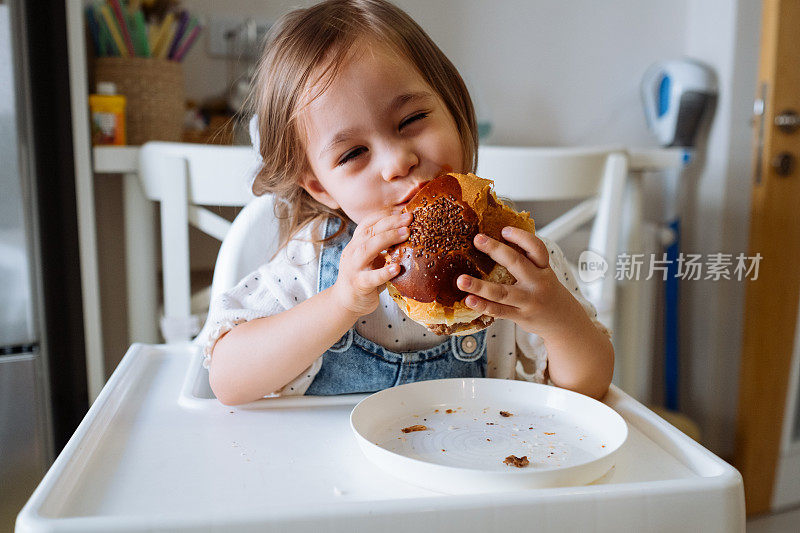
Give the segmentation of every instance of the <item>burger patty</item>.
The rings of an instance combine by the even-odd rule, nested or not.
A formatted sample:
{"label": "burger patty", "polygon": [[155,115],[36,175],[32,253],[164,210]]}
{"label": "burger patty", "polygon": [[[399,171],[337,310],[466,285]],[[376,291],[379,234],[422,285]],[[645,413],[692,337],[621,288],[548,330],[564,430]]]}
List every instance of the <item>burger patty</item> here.
{"label": "burger patty", "polygon": [[427,325],[429,330],[438,335],[451,335],[459,331],[471,329],[474,327],[479,327],[482,329],[493,322],[494,318],[486,315],[482,315],[469,323],[456,323],[448,326],[447,324],[433,324]]}

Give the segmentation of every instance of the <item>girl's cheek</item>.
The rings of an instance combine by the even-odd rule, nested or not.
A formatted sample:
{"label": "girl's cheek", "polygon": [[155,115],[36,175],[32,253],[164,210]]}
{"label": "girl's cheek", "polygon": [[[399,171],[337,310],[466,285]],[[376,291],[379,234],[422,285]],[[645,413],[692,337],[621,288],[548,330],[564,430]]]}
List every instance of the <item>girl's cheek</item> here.
{"label": "girl's cheek", "polygon": [[453,159],[452,163],[458,163],[461,158],[461,151],[460,137],[454,127],[446,127],[450,124],[443,125],[435,130],[432,136],[435,141],[439,157],[449,160]]}

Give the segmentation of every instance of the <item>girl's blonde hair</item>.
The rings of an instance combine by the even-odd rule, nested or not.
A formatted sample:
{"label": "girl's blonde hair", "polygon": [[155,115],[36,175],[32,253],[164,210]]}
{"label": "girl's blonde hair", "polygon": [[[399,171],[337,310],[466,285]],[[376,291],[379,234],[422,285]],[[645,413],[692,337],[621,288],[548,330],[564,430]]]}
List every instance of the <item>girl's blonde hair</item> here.
{"label": "girl's blonde hair", "polygon": [[255,195],[271,193],[276,196],[276,214],[280,220],[281,248],[305,225],[321,216],[333,216],[347,220],[341,211],[331,209],[313,199],[300,185],[301,176],[308,170],[308,163],[297,117],[308,102],[303,91],[319,82],[324,84],[317,97],[329,86],[348,59],[352,45],[359,39],[367,39],[390,46],[413,65],[442,100],[454,119],[463,150],[463,162],[468,168],[458,171],[474,171],[477,163],[477,129],[475,113],[467,88],[457,70],[419,25],[401,9],[384,0],[328,0],[308,8],[291,11],[276,22],[267,37],[264,52],[253,80],[254,85],[248,100],[251,111],[257,115],[262,163],[255,178],[252,188]]}

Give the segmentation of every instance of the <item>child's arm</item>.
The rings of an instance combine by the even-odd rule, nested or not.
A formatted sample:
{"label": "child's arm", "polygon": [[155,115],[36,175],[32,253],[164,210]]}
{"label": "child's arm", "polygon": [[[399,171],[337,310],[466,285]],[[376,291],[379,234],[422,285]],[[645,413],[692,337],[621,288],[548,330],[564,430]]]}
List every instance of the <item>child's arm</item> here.
{"label": "child's arm", "polygon": [[458,287],[473,294],[465,300],[468,306],[491,316],[512,320],[525,331],[539,335],[543,339],[548,355],[548,370],[551,381],[555,384],[599,399],[607,392],[613,373],[614,352],[609,337],[596,326],[580,304],[560,281],[549,265],[549,253],[543,242],[533,234],[520,229],[507,227],[503,231],[503,236],[507,241],[517,245],[525,251],[524,255],[505,244],[487,237],[483,240],[477,235],[475,241],[476,247],[507,268],[518,282],[511,286],[488,282],[465,275],[459,276]]}
{"label": "child's arm", "polygon": [[548,371],[550,379],[555,385],[582,393],[600,400],[607,392],[613,376],[614,350],[608,335],[593,323],[581,305],[575,314],[575,320],[565,324],[564,332],[555,331],[542,335],[548,356]]}
{"label": "child's arm", "polygon": [[219,339],[215,345],[209,368],[211,387],[220,402],[229,406],[253,401],[278,390],[300,374],[351,328],[359,316],[337,307],[332,287],[281,313],[240,324]]}
{"label": "child's arm", "polygon": [[373,261],[381,251],[408,238],[411,216],[381,212],[362,222],[356,229],[352,239],[342,252],[337,280],[333,286],[284,312],[240,324],[219,339],[214,346],[209,367],[211,389],[222,403],[230,405],[253,401],[278,390],[298,376],[350,329],[359,317],[373,311],[379,303],[379,290],[386,282],[397,274],[397,265],[387,265],[377,269],[372,268]]}

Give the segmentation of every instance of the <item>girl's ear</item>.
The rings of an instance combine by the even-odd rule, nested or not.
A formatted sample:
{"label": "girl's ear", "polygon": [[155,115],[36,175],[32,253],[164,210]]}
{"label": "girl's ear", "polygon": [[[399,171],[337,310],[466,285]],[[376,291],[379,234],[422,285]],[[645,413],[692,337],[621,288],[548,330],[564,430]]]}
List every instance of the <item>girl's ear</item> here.
{"label": "girl's ear", "polygon": [[315,200],[332,209],[339,209],[339,205],[320,182],[312,173],[308,172],[303,177],[300,184],[302,188],[308,192]]}

